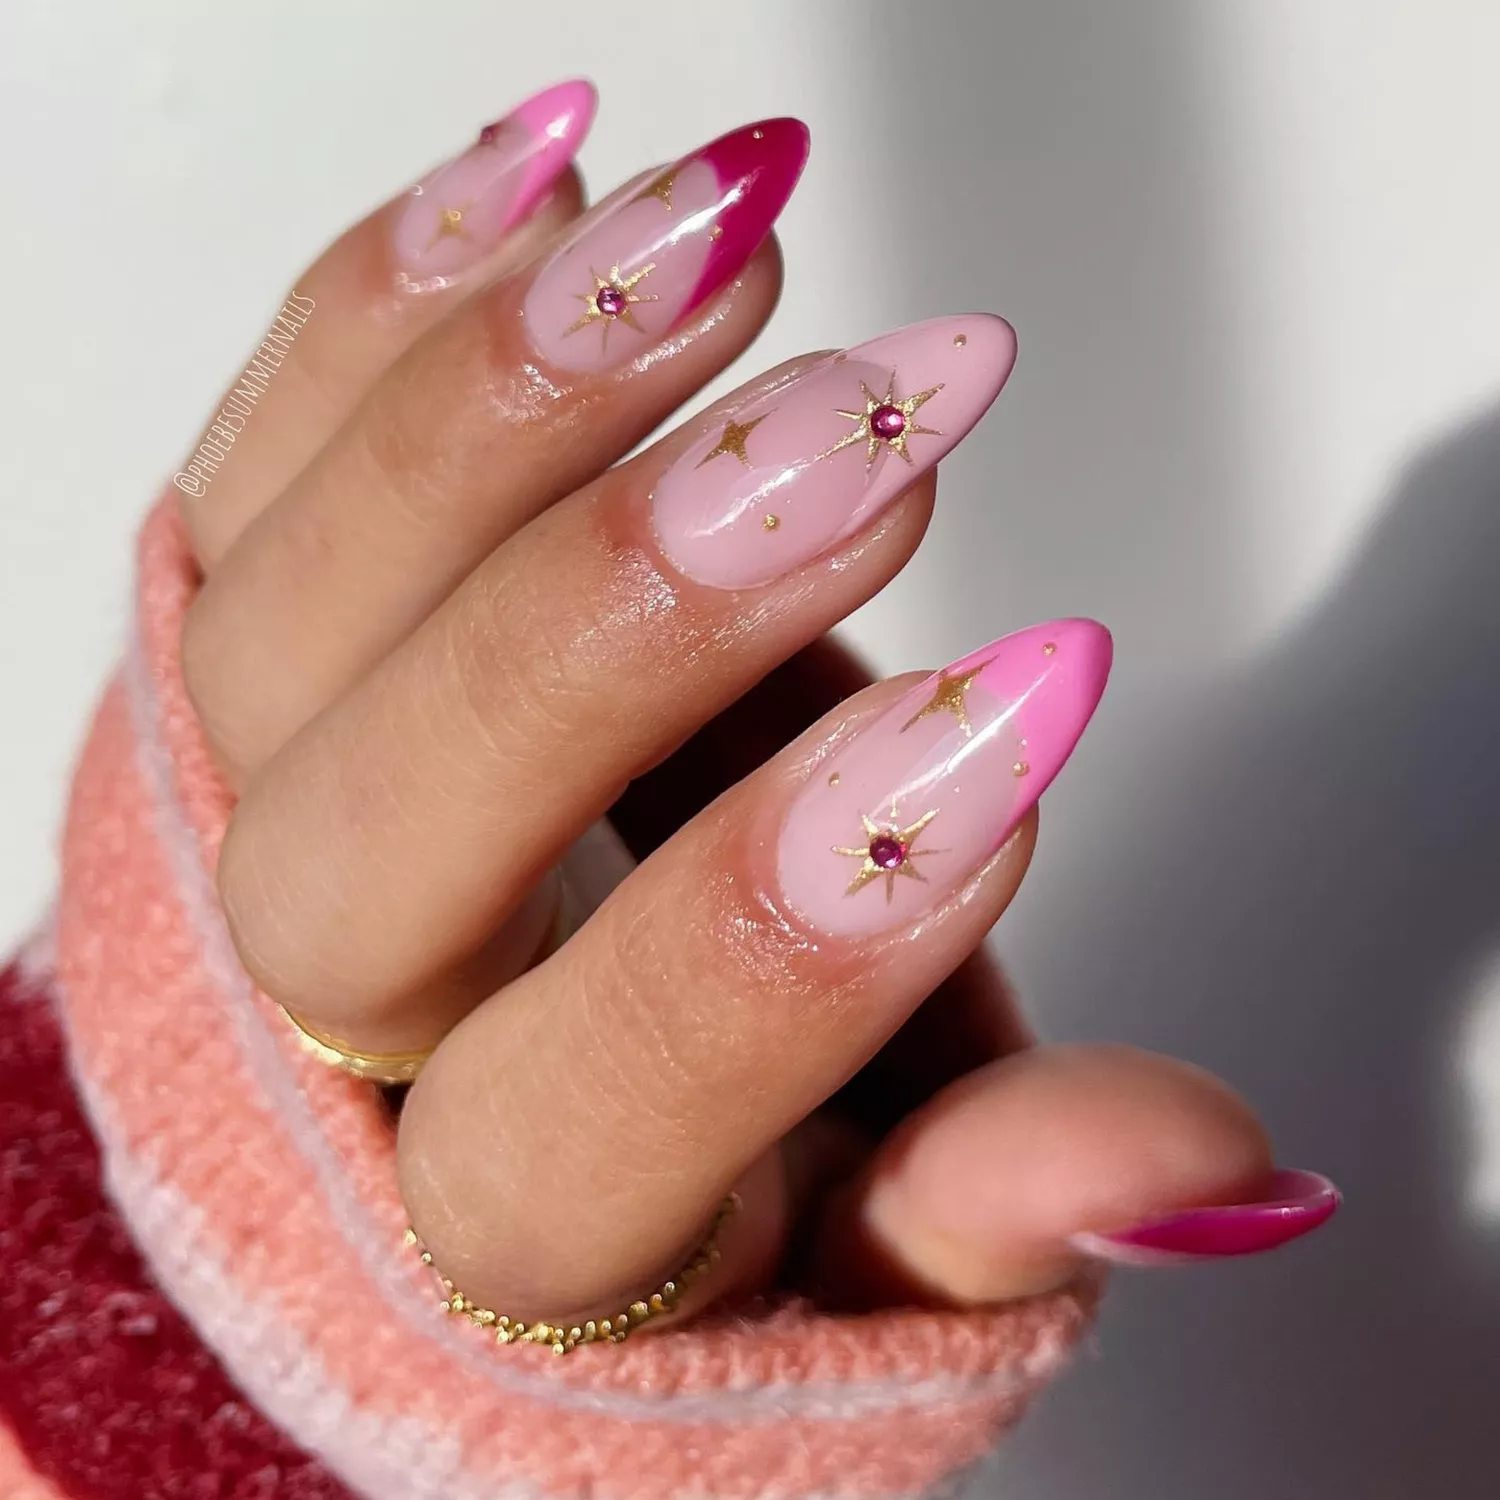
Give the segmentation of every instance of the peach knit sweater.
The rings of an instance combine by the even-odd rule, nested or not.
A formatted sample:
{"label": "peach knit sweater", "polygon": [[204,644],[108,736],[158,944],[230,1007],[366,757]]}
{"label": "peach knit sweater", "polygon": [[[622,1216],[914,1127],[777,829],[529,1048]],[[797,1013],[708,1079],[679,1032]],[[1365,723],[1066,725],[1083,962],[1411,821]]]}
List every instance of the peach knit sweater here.
{"label": "peach knit sweater", "polygon": [[[733,1308],[680,1329],[558,1359],[540,1348],[498,1348],[478,1330],[440,1315],[431,1282],[404,1245],[392,1131],[373,1092],[303,1054],[237,963],[214,898],[212,871],[231,804],[183,692],[176,643],[196,578],[170,499],[150,516],[140,541],[137,609],[127,661],[104,695],[78,765],[63,845],[64,880],[51,941],[13,984],[28,998],[0,1003],[0,1034],[20,1006],[55,1007],[77,1092],[97,1145],[104,1187],[141,1263],[140,1275],[248,1411],[331,1487],[245,1489],[227,1472],[220,1487],[133,1489],[132,1494],[358,1494],[377,1500],[518,1500],[549,1496],[644,1500],[813,1496],[881,1500],[922,1493],[982,1455],[1059,1365],[1086,1324],[1093,1294],[1087,1287],[991,1312],[831,1316],[798,1301]],[[35,1438],[43,1419],[13,1420],[0,1390],[0,1495],[26,1498],[115,1492],[69,1471],[65,1445]]]}

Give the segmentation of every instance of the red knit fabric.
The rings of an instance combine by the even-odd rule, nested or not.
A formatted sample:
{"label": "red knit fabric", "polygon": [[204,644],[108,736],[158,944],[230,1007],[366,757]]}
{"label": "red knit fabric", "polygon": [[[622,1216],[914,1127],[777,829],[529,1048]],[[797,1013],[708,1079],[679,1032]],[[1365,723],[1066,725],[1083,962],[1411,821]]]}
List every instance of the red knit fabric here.
{"label": "red knit fabric", "polygon": [[15,968],[0,974],[0,1422],[12,1429],[36,1472],[79,1500],[350,1500],[350,1491],[249,1406],[187,1324],[153,1284],[102,1189],[99,1154],[69,1079],[59,1027],[47,998],[28,992]]}

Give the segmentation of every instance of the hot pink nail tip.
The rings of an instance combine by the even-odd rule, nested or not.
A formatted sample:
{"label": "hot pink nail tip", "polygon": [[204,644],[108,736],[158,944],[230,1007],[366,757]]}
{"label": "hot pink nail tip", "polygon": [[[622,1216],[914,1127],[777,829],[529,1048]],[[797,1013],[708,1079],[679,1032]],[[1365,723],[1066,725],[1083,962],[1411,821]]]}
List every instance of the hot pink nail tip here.
{"label": "hot pink nail tip", "polygon": [[1088,1233],[1073,1236],[1072,1245],[1084,1254],[1126,1265],[1156,1266],[1257,1254],[1277,1248],[1319,1228],[1334,1215],[1341,1203],[1341,1193],[1326,1176],[1306,1170],[1284,1169],[1275,1173],[1261,1198],[1251,1203],[1191,1209],[1112,1234]]}
{"label": "hot pink nail tip", "polygon": [[531,213],[577,153],[593,120],[597,99],[593,86],[585,80],[569,80],[533,95],[500,121],[484,127],[472,147],[433,172],[413,189],[394,229],[394,255],[410,279],[440,281],[461,272],[495,247],[507,230]]}
{"label": "hot pink nail tip", "polygon": [[590,127],[597,108],[597,90],[588,79],[576,78],[558,83],[536,93],[515,108],[509,117],[529,130],[534,136],[548,138],[563,146],[580,144]]}
{"label": "hot pink nail tip", "polygon": [[808,131],[799,120],[774,119],[743,127],[722,137],[661,172],[603,216],[590,218],[539,273],[524,303],[525,324],[540,354],[557,368],[595,372],[624,363],[659,343],[677,324],[738,273],[765,238],[793,190],[807,157]]}
{"label": "hot pink nail tip", "polygon": [[823,932],[851,939],[909,923],[958,889],[999,849],[1069,758],[1102,696],[1112,659],[1111,637],[1102,624],[1074,618],[1025,629],[971,654],[922,682],[820,764],[788,810],[778,844],[778,877],[784,900],[804,921]]}
{"label": "hot pink nail tip", "polygon": [[697,582],[720,588],[744,588],[767,582],[809,561],[861,528],[965,436],[997,396],[1015,361],[1015,333],[1005,321],[990,315],[976,314],[922,322],[848,350],[717,422],[664,473],[653,496],[653,518],[663,553],[678,571]]}
{"label": "hot pink nail tip", "polygon": [[513,220],[518,220],[531,211],[576,154],[590,130],[597,108],[597,91],[589,80],[571,79],[544,90],[519,105],[508,118],[528,133],[539,148],[531,156],[511,212]]}

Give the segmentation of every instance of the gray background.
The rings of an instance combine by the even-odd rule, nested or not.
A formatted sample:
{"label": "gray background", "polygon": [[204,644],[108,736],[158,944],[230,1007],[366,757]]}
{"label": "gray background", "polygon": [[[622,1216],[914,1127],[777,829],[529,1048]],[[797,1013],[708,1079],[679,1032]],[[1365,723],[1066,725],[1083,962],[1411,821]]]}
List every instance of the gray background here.
{"label": "gray background", "polygon": [[741,370],[934,313],[993,307],[1018,325],[1022,362],[993,415],[945,468],[938,520],[918,559],[850,628],[884,669],[933,664],[1033,618],[1089,612],[1116,631],[1118,673],[1095,727],[1048,803],[1038,864],[998,936],[1047,1035],[1120,1038],[1176,1052],[1221,1072],[1263,1107],[1286,1162],[1328,1169],[1349,1195],[1336,1227],[1264,1262],[1118,1279],[1093,1350],[974,1485],[1012,1500],[1479,1499],[1500,1472],[1500,941],[1500,95],[1500,8],[1483,0],[1046,3],[479,4],[209,7],[82,0],[64,8],[11,0],[0,17],[7,357],[0,363],[0,936],[19,936],[44,904],[68,754],[123,631],[129,534],[146,498],[315,245],[542,81],[584,70],[600,81],[604,108],[582,161],[597,188],[754,115],[799,111],[814,127],[814,160],[784,223],[790,284],[778,321]]}

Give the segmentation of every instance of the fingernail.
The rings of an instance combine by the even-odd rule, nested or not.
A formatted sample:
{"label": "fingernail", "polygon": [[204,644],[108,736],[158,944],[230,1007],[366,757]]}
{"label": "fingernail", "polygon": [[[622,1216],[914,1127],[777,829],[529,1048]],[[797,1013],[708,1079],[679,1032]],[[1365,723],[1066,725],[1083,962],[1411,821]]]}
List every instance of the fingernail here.
{"label": "fingernail", "polygon": [[413,187],[394,227],[394,255],[407,280],[421,283],[442,282],[469,267],[494,248],[508,229],[527,217],[576,154],[588,132],[598,100],[593,85],[583,80],[568,80],[532,96],[501,121],[483,127],[475,144]]}
{"label": "fingernail", "polygon": [[673,567],[697,582],[720,588],[748,587],[769,581],[811,560],[866,525],[918,475],[955,447],[993,402],[1015,362],[1015,336],[1005,320],[983,314],[936,319],[906,328],[843,352],[717,424],[664,473],[652,498],[658,540]]}
{"label": "fingernail", "polygon": [[767,234],[791,194],[807,157],[808,129],[796,119],[775,119],[748,126],[722,137],[664,171],[603,217],[587,224],[539,273],[525,300],[524,319],[538,352],[554,366],[571,371],[597,371],[623,364],[661,341],[671,329],[740,271]]}
{"label": "fingernail", "polygon": [[1250,1203],[1185,1210],[1123,1231],[1082,1233],[1072,1237],[1069,1244],[1082,1254],[1120,1264],[1147,1267],[1251,1255],[1273,1250],[1318,1228],[1333,1216],[1342,1201],[1339,1191],[1327,1177],[1311,1171],[1288,1169],[1275,1172],[1262,1198]]}
{"label": "fingernail", "polygon": [[985,647],[926,679],[822,764],[788,810],[778,848],[779,883],[787,904],[811,925],[830,935],[854,938],[908,923],[957,889],[997,851],[1070,756],[1102,695],[1113,655],[1109,631],[1091,620],[1074,619],[1028,628]]}

